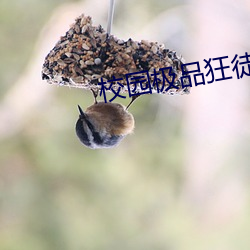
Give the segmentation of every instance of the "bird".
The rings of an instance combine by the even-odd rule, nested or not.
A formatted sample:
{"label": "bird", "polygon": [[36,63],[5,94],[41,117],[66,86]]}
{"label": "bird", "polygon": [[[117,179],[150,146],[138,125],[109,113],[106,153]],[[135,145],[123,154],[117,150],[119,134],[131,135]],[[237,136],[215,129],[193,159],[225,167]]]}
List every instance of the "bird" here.
{"label": "bird", "polygon": [[82,144],[87,147],[91,149],[110,148],[117,146],[127,135],[132,133],[135,127],[135,123],[133,115],[129,111],[128,113],[128,108],[134,101],[138,96],[133,97],[131,101],[126,108],[122,104],[110,102],[97,102],[98,91],[97,93],[91,89],[95,100],[94,104],[87,108],[84,112],[78,104],[79,116],[75,126],[76,134]]}

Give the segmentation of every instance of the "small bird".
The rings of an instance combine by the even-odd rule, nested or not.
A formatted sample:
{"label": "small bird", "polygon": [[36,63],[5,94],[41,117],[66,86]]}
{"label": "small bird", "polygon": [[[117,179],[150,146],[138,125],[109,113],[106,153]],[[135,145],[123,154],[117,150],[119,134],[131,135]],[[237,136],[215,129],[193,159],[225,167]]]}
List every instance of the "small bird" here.
{"label": "small bird", "polygon": [[95,103],[86,109],[85,113],[79,105],[78,106],[79,112],[80,114],[75,127],[77,136],[83,144],[87,147],[92,149],[105,148],[110,148],[118,145],[123,138],[127,135],[133,132],[134,126],[134,119],[131,113],[126,110],[137,97],[133,98],[126,109],[123,105],[117,103],[113,103],[97,102],[96,98],[97,94],[92,90],[95,99]]}

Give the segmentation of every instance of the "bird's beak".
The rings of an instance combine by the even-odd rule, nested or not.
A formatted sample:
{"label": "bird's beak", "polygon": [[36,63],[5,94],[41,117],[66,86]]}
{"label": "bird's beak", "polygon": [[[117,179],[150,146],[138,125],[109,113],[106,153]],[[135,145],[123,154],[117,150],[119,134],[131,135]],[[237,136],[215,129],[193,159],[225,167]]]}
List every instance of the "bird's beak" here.
{"label": "bird's beak", "polygon": [[86,118],[85,114],[79,105],[78,104],[78,109],[80,114],[80,118]]}

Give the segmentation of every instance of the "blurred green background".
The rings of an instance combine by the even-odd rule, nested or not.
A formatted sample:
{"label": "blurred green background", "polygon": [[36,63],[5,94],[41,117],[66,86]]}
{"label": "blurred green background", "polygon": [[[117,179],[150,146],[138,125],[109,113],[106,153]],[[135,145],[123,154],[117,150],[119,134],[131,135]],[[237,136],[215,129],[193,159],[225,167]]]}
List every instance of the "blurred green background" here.
{"label": "blurred green background", "polygon": [[[74,127],[77,117],[77,104],[86,107],[92,104],[93,98],[89,91],[53,86],[41,81],[41,70],[43,59],[58,39],[80,13],[91,15],[95,24],[106,26],[107,13],[109,1],[25,0],[14,1],[1,0],[0,5],[0,203],[0,250],[7,250],[104,250],[108,249],[179,250],[198,249],[229,250],[250,248],[250,188],[249,183],[250,169],[250,118],[249,77],[192,88],[189,96],[163,96],[153,95],[140,97],[131,108],[136,122],[135,133],[129,136],[115,149],[91,150],[82,146],[75,135]],[[187,62],[201,61],[205,58],[237,54],[242,55],[249,50],[250,11],[250,1],[191,1],[116,0],[113,34],[122,38],[150,39],[159,42],[183,55]],[[117,100],[125,105],[129,102],[128,98]]]}

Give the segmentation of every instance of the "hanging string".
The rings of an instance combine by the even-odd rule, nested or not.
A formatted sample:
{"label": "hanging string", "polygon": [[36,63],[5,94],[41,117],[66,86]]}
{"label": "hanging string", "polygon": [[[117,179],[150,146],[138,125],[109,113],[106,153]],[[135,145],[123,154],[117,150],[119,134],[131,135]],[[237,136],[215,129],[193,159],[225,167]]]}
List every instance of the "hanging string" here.
{"label": "hanging string", "polygon": [[114,10],[115,4],[115,0],[110,0],[110,4],[109,8],[108,17],[107,32],[109,34],[111,34],[112,25],[113,21]]}

